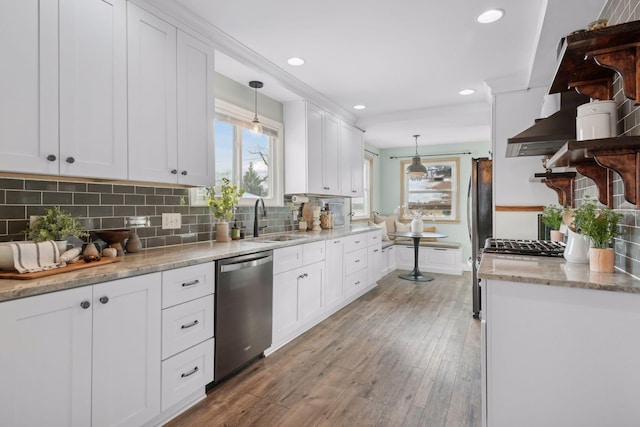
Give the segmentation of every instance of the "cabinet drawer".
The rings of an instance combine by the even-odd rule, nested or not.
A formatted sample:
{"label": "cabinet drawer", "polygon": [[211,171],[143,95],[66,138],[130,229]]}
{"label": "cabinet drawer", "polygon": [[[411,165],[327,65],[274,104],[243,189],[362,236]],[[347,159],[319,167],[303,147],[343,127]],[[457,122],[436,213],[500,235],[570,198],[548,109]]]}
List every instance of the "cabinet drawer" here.
{"label": "cabinet drawer", "polygon": [[346,253],[354,251],[363,248],[367,246],[367,236],[364,234],[360,234],[353,236],[349,236],[344,239],[344,247]]}
{"label": "cabinet drawer", "polygon": [[166,271],[162,272],[162,307],[164,308],[172,306],[210,294],[214,293],[214,262],[200,264]]}
{"label": "cabinet drawer", "polygon": [[214,339],[212,338],[202,343],[182,352],[162,362],[162,409],[163,411],[202,388],[203,397],[205,393],[204,387],[214,379]]}
{"label": "cabinet drawer", "polygon": [[303,245],[303,265],[309,265],[321,261],[325,259],[325,241],[321,241],[317,242],[309,243]]}
{"label": "cabinet drawer", "polygon": [[363,269],[347,276],[345,279],[345,292],[347,296],[352,295],[362,289],[366,287],[368,278],[368,273],[366,269]]}
{"label": "cabinet drawer", "polygon": [[420,248],[424,250],[424,258],[425,264],[430,265],[455,266],[458,261],[458,257],[460,256],[459,251],[455,250],[449,250],[445,248]]}
{"label": "cabinet drawer", "polygon": [[288,247],[276,249],[273,252],[273,274],[277,274],[286,271],[303,266],[302,265],[302,244]]}
{"label": "cabinet drawer", "polygon": [[204,297],[169,308],[162,311],[162,358],[163,360],[183,350],[193,346],[214,336],[214,295],[209,295]]}
{"label": "cabinet drawer", "polygon": [[357,271],[367,268],[367,252],[366,247],[352,252],[345,254],[345,274],[348,276]]}
{"label": "cabinet drawer", "polygon": [[367,245],[370,246],[374,246],[382,243],[382,232],[380,231],[373,231],[367,233]]}

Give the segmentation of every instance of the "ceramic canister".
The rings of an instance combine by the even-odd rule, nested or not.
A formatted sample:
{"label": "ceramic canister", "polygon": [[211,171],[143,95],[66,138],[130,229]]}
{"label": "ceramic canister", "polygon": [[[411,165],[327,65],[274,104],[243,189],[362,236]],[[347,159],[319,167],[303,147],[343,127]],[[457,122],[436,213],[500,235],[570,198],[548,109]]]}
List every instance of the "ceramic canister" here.
{"label": "ceramic canister", "polygon": [[[617,106],[615,100],[607,100],[601,101],[595,100],[593,101],[582,105],[577,108],[577,117],[576,121],[577,127],[577,135],[579,140],[580,127],[579,122],[582,123],[585,129],[590,126],[597,125],[598,129],[595,133],[604,137],[617,137]],[[593,118],[591,119],[582,119],[580,118],[598,114],[607,114],[609,119],[608,134],[606,131],[606,127],[601,124],[602,117]],[[582,138],[585,139],[593,139],[591,138]],[[591,135],[595,132],[591,131]]]}
{"label": "ceramic canister", "polygon": [[610,137],[610,115],[607,113],[595,113],[576,118],[576,139],[580,141],[585,140],[589,140]]}

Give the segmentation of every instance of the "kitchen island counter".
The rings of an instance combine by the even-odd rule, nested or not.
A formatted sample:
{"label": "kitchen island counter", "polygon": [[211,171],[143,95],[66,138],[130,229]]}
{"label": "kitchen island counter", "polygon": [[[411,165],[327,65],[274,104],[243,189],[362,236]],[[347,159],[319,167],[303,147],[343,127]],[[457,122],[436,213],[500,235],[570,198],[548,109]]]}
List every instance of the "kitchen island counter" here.
{"label": "kitchen island counter", "polygon": [[488,279],[544,285],[568,287],[618,292],[635,293],[640,293],[640,280],[628,274],[619,272],[611,273],[601,273],[589,271],[589,264],[581,264],[566,262],[564,258],[492,254],[487,253],[482,255],[478,276],[482,279]]}
{"label": "kitchen island counter", "polygon": [[210,241],[149,249],[133,254],[125,254],[120,262],[53,275],[43,278],[27,280],[4,279],[0,281],[0,302],[104,282],[183,267],[256,252],[340,237],[366,232],[379,229],[374,227],[352,225],[352,226],[313,232],[300,233],[296,232],[284,233],[303,237],[291,240],[275,242],[266,240],[270,235],[264,235],[257,239],[246,239],[221,243],[214,241]]}

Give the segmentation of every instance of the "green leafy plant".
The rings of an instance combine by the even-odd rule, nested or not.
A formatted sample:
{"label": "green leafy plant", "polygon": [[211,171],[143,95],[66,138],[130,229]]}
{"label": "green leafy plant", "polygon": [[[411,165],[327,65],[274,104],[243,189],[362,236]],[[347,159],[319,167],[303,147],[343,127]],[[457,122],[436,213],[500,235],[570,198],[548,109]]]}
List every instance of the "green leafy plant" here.
{"label": "green leafy plant", "polygon": [[222,178],[223,183],[220,187],[219,191],[216,191],[215,187],[208,187],[205,189],[207,196],[207,204],[211,213],[212,213],[217,220],[225,219],[231,219],[239,198],[245,193],[243,189],[238,190],[237,185],[230,185],[230,181],[226,178]]}
{"label": "green leafy plant", "polygon": [[618,224],[623,215],[615,212],[610,207],[598,208],[594,200],[586,197],[578,209],[574,210],[575,225],[577,230],[582,234],[588,236],[592,241],[595,248],[607,248],[610,242],[616,237],[620,235]]}
{"label": "green leafy plant", "polygon": [[21,232],[26,235],[28,239],[38,242],[48,240],[61,240],[71,236],[81,238],[89,235],[79,221],[66,212],[57,207],[46,210],[44,215],[40,216]]}
{"label": "green leafy plant", "polygon": [[541,219],[545,226],[546,226],[552,230],[559,230],[562,223],[562,219],[563,209],[557,206],[550,205],[545,207],[544,207]]}

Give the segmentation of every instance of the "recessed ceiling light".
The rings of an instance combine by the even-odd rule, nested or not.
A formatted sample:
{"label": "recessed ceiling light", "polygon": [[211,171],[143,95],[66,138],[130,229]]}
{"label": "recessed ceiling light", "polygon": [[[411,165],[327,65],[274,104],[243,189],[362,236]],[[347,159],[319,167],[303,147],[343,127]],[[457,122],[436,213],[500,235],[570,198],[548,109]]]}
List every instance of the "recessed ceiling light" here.
{"label": "recessed ceiling light", "polygon": [[366,109],[366,106],[364,105],[356,105],[352,107],[357,110],[361,110]]}
{"label": "recessed ceiling light", "polygon": [[474,94],[475,92],[475,90],[471,89],[463,89],[458,92],[459,94],[464,96]]}
{"label": "recessed ceiling light", "polygon": [[503,17],[505,13],[503,9],[491,9],[486,11],[481,14],[476,18],[477,22],[482,23],[492,23],[497,21]]}
{"label": "recessed ceiling light", "polygon": [[305,63],[304,59],[303,59],[299,57],[292,57],[287,60],[288,64],[294,66],[300,66],[304,64]]}

